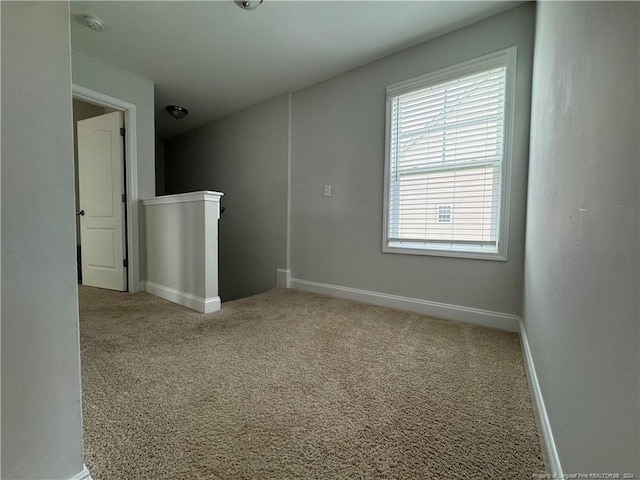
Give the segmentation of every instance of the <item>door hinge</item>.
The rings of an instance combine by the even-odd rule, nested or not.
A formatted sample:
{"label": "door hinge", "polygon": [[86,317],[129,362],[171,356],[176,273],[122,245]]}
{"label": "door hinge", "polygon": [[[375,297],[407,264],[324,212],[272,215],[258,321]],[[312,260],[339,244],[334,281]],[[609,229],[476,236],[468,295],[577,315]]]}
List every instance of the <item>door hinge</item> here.
{"label": "door hinge", "polygon": [[127,200],[126,193],[122,194],[122,201],[124,204]]}
{"label": "door hinge", "polygon": [[121,128],[120,129],[120,135],[124,137],[125,135],[125,128],[123,127]]}
{"label": "door hinge", "polygon": [[128,259],[123,259],[123,267],[127,268],[128,266]]}

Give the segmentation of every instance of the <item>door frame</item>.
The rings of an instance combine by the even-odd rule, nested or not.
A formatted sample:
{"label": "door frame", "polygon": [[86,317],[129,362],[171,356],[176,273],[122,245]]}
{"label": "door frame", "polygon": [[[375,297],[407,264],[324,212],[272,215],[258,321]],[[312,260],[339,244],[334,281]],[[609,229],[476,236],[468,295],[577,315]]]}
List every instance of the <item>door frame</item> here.
{"label": "door frame", "polygon": [[126,133],[125,139],[126,205],[127,216],[126,229],[128,260],[127,274],[128,280],[128,291],[132,293],[140,290],[139,228],[137,156],[137,137],[136,108],[135,104],[104,94],[76,84],[72,84],[72,98],[93,104],[124,112]]}

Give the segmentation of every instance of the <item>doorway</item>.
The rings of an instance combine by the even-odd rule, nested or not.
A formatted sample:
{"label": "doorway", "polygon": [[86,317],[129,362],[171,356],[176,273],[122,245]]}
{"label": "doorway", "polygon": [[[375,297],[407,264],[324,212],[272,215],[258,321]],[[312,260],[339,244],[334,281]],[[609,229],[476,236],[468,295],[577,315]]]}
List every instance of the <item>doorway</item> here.
{"label": "doorway", "polygon": [[[125,129],[124,134],[124,166],[122,170],[124,198],[121,194],[118,198],[119,205],[123,208],[124,222],[124,241],[122,249],[125,254],[120,261],[126,260],[126,269],[121,263],[126,289],[130,292],[137,292],[140,288],[140,269],[139,246],[140,230],[139,226],[137,164],[137,133],[136,106],[124,100],[117,98],[74,84],[72,88],[72,96],[75,104],[80,102],[89,119],[116,112],[122,117]],[[83,243],[80,220],[77,227],[77,238]],[[79,214],[84,208],[80,204],[76,204],[77,217],[83,217]],[[76,121],[74,117],[74,138],[78,138]],[[76,193],[76,200],[80,197],[78,189]],[[76,180],[80,177],[76,168]],[[84,209],[86,217],[88,209]],[[82,258],[82,250],[79,257]]]}
{"label": "doorway", "polygon": [[128,291],[127,263],[127,237],[126,220],[127,216],[125,171],[126,171],[124,114],[120,111],[74,99],[73,104],[74,134],[74,154],[76,209],[76,226],[78,282],[84,285],[121,291]]}

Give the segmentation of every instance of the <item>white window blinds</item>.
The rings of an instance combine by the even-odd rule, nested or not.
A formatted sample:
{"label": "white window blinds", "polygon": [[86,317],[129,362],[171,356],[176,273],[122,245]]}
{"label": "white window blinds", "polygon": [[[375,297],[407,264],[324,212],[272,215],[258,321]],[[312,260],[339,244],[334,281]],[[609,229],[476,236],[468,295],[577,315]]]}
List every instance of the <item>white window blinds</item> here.
{"label": "white window blinds", "polygon": [[495,66],[495,60],[489,68],[457,76],[426,85],[415,85],[398,93],[388,93],[387,183],[386,214],[386,247],[497,253],[500,239],[503,181],[507,70],[506,63]]}

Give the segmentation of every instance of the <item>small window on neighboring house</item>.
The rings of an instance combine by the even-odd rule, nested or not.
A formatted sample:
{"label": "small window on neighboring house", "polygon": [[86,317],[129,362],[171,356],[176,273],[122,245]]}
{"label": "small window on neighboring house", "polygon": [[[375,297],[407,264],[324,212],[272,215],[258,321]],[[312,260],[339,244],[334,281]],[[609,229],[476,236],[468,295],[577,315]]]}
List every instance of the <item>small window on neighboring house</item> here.
{"label": "small window on neighboring house", "polygon": [[511,48],[404,82],[387,87],[387,120],[385,182],[385,202],[383,251],[393,253],[407,253],[506,260],[510,170],[516,46]]}
{"label": "small window on neighboring house", "polygon": [[437,223],[452,223],[452,205],[438,205],[437,210]]}

